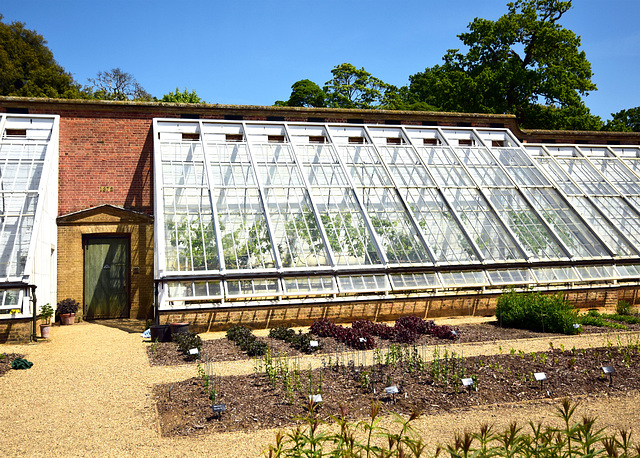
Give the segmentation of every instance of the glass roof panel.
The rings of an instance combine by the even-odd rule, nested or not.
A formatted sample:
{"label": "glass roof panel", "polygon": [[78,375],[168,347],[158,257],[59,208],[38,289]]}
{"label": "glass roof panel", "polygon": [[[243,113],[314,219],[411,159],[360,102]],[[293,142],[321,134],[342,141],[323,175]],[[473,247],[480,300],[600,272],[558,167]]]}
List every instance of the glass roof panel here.
{"label": "glass roof panel", "polygon": [[401,191],[421,229],[438,262],[466,263],[479,261],[467,237],[457,224],[451,212],[437,189],[429,188],[408,188]]}
{"label": "glass roof panel", "polygon": [[257,189],[250,188],[242,189],[214,189],[214,197],[220,229],[225,269],[236,269],[275,268],[275,260],[261,200]]}
{"label": "glass roof panel", "polygon": [[358,207],[353,191],[348,188],[315,188],[312,192],[312,198],[320,214],[320,219],[327,234],[329,244],[338,266],[360,266],[381,264],[381,260],[377,252],[371,235],[367,228],[365,221]]}
{"label": "glass roof panel", "polygon": [[528,284],[535,283],[536,280],[529,269],[523,268],[521,269],[511,269],[489,270],[487,272],[490,282],[494,285],[505,285]]}
{"label": "glass roof panel", "polygon": [[567,204],[556,190],[549,188],[524,188],[523,192],[530,200],[549,226],[553,228],[555,232],[567,247],[573,257],[584,258],[604,256],[609,256],[608,251],[593,234],[577,215],[574,209]]}
{"label": "glass roof panel", "polygon": [[468,287],[486,286],[490,285],[488,280],[484,271],[476,270],[474,271],[449,271],[441,272],[440,274],[443,286],[448,288],[459,287],[463,288]]}
{"label": "glass roof panel", "polygon": [[274,230],[275,245],[280,253],[280,257],[283,267],[308,267],[329,265],[328,255],[305,189],[293,188],[267,188],[265,192],[266,196],[266,204]]}
{"label": "glass roof panel", "polygon": [[583,190],[587,195],[613,195],[617,194],[616,190],[609,184],[604,179],[584,158],[571,157],[573,158],[559,157],[556,160],[563,169]]}
{"label": "glass roof panel", "polygon": [[458,215],[465,230],[472,238],[482,254],[483,258],[495,261],[523,260],[524,258],[509,235],[478,190],[474,189],[459,189],[449,188],[442,191]]}
{"label": "glass roof panel", "polygon": [[587,281],[592,280],[601,280],[614,279],[619,277],[618,273],[613,265],[593,265],[591,266],[576,266],[576,269],[583,280]]}
{"label": "glass roof panel", "polygon": [[[636,250],[620,236],[613,225],[597,211],[596,207],[585,197],[569,197],[568,199],[571,204],[578,212],[596,232],[601,239],[613,250],[616,256],[634,256],[638,254]],[[609,200],[617,198],[600,198]]]}
{"label": "glass roof panel", "polygon": [[635,245],[636,249],[640,249],[640,215],[621,197],[594,197],[593,199],[599,210],[603,212],[605,215],[615,226],[619,230]]}
{"label": "glass roof panel", "polygon": [[444,147],[423,148],[417,148],[421,156],[427,165],[434,178],[439,186],[464,187],[475,187],[474,182],[453,153],[452,148]]}
{"label": "glass roof panel", "polygon": [[621,278],[627,278],[640,279],[640,264],[633,264],[631,265],[617,265],[616,268]]}
{"label": "glass roof panel", "polygon": [[389,283],[389,281],[386,275],[368,275],[364,274],[362,275],[341,275],[337,277],[340,292],[345,293],[376,292],[374,291],[387,291],[391,289]]}
{"label": "glass roof panel", "polygon": [[432,263],[424,246],[421,242],[395,190],[387,188],[363,188],[358,190],[373,227],[382,243],[390,263]]}
{"label": "glass roof panel", "polygon": [[435,184],[426,171],[413,149],[409,147],[392,147],[380,146],[378,150],[387,164],[397,185],[402,186],[435,186]]}
{"label": "glass roof panel", "polygon": [[530,206],[514,188],[488,189],[487,193],[491,202],[514,234],[528,255],[540,259],[557,259],[566,257],[562,249],[555,239]]}
{"label": "glass roof panel", "polygon": [[361,145],[343,145],[338,147],[338,153],[343,160],[345,164],[349,174],[354,182],[355,186],[391,186],[391,181],[378,156],[373,146]]}
{"label": "glass roof panel", "polygon": [[516,184],[520,186],[549,186],[550,183],[538,169],[530,158],[522,148],[495,148],[494,151],[500,161]]}
{"label": "glass roof panel", "polygon": [[453,149],[453,150],[462,163],[467,167],[467,169],[476,182],[484,186],[513,186],[513,184],[505,173],[490,155],[488,151],[484,148],[453,148]]}
{"label": "glass roof panel", "polygon": [[555,163],[551,157],[545,156],[536,156],[535,159],[540,167],[547,173],[561,191],[568,195],[579,195],[583,194],[580,188],[570,180],[569,176],[565,172],[562,167]]}

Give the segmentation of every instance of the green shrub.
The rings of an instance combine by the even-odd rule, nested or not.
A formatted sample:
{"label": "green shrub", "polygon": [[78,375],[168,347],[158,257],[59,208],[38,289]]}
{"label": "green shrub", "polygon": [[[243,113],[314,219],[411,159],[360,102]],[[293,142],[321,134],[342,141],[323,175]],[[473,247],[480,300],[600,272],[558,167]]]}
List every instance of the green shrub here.
{"label": "green shrub", "polygon": [[[202,345],[202,341],[200,337],[197,333],[193,332],[183,333],[173,334],[172,337],[173,341],[177,343],[179,349],[183,354],[188,355],[194,358],[199,358],[201,353]],[[198,348],[198,355],[189,355],[189,350],[194,348]]]}
{"label": "green shrub", "polygon": [[616,308],[616,313],[619,315],[632,315],[636,313],[636,311],[629,302],[623,300],[619,300],[617,303]]}
{"label": "green shrub", "polygon": [[570,334],[580,333],[580,328],[573,325],[579,322],[577,310],[560,295],[544,295],[538,292],[532,293],[521,293],[512,290],[500,296],[497,301],[496,316],[503,326],[536,331]]}

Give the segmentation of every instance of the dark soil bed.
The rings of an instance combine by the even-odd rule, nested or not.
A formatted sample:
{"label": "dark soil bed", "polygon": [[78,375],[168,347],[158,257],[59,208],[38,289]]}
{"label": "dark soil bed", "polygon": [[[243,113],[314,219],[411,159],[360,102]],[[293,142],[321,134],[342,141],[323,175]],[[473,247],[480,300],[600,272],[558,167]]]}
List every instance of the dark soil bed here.
{"label": "dark soil bed", "polygon": [[14,359],[24,357],[24,355],[11,353],[10,354],[0,353],[0,377],[7,373],[8,371],[12,370],[11,365]]}
{"label": "dark soil bed", "polygon": [[[540,337],[557,336],[556,334],[536,332],[511,328],[502,328],[495,323],[462,325],[455,328],[459,331],[459,337],[455,342],[488,342]],[[252,359],[226,338],[203,341],[201,356],[201,361],[206,362],[235,361],[233,360]],[[151,365],[170,365],[197,364],[178,351],[176,343],[166,343],[152,344],[146,348]],[[268,343],[274,354],[282,354],[294,357],[303,354],[288,344],[280,340],[265,337],[257,339]],[[346,346],[330,338],[316,338],[320,343],[320,349],[318,353],[331,353],[349,350]],[[448,342],[428,335],[423,335],[415,345],[434,345]],[[613,329],[591,326],[584,326],[583,333],[594,333],[617,332]],[[377,347],[382,348],[388,348],[391,342],[381,339],[376,339]],[[628,325],[629,330],[640,330],[640,325]]]}
{"label": "dark soil bed", "polygon": [[[450,354],[440,354],[439,365],[428,362],[419,365],[425,356],[412,349],[405,349],[400,360],[397,349],[379,351],[378,364],[363,365],[362,353],[353,353],[344,365],[326,359],[324,368],[311,371],[301,368],[297,374],[292,359],[273,362],[283,368],[289,366],[289,378],[283,370],[275,377],[275,389],[265,373],[258,371],[252,375],[219,377],[215,379],[218,396],[216,402],[225,404],[226,410],[219,418],[213,414],[212,405],[204,386],[204,378],[200,377],[173,384],[159,385],[154,388],[163,436],[181,436],[240,430],[247,431],[295,424],[295,416],[304,415],[309,393],[321,392],[323,400],[318,410],[322,418],[328,419],[330,415],[339,415],[341,403],[347,407],[351,419],[367,418],[372,402],[381,401],[383,413],[395,412],[405,414],[418,410],[430,414],[482,405],[568,397],[589,394],[612,394],[640,389],[639,346],[637,341],[626,346],[579,350],[554,349],[543,353],[518,353],[505,349],[506,354],[461,359]],[[461,377],[474,377],[479,390],[466,391],[461,384]],[[400,392],[394,398],[385,392],[385,387],[396,385]],[[613,366],[616,372],[611,379],[603,373],[602,366]],[[544,372],[548,379],[541,383],[536,380],[534,374]],[[290,381],[291,390],[284,389],[286,379]]]}

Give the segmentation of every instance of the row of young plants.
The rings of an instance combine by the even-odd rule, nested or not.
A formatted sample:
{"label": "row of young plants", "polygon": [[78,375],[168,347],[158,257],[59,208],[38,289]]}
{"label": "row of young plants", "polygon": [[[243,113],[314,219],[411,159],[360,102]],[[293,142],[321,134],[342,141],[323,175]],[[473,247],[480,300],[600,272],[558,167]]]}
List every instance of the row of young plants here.
{"label": "row of young plants", "polygon": [[269,332],[269,337],[274,339],[281,340],[289,344],[294,348],[304,353],[313,353],[318,351],[321,347],[320,343],[314,339],[314,337],[309,333],[303,333],[300,329],[297,334],[293,329],[283,326],[272,328]]}
{"label": "row of young plants", "polygon": [[258,340],[249,328],[239,325],[233,325],[226,333],[226,337],[240,347],[241,350],[245,352],[250,356],[260,356],[264,355],[268,348],[268,346],[265,342]]}
{"label": "row of young plants", "polygon": [[311,456],[316,457],[421,457],[447,455],[454,458],[475,457],[640,457],[640,445],[632,443],[630,430],[622,429],[617,432],[610,433],[604,428],[600,429],[596,427],[597,418],[585,416],[575,421],[577,404],[565,398],[559,406],[553,407],[560,426],[530,421],[527,429],[513,422],[502,431],[486,423],[475,431],[457,432],[449,443],[437,446],[434,453],[429,453],[429,443],[424,439],[428,436],[413,427],[413,423],[422,413],[414,412],[406,419],[398,415],[394,417],[396,427],[392,429],[381,426],[381,404],[373,401],[368,419],[355,422],[348,420],[347,409],[341,405],[340,414],[332,419],[339,425],[334,432],[320,427],[325,423],[317,413],[317,406],[312,403],[306,408],[307,414],[296,418],[303,423],[290,432],[276,431],[274,442],[269,447],[265,455],[271,458]]}
{"label": "row of young plants", "polygon": [[316,320],[311,327],[311,333],[320,337],[331,337],[353,349],[360,350],[368,350],[376,348],[376,342],[374,337],[404,344],[414,343],[423,335],[431,335],[441,339],[453,340],[459,337],[458,331],[446,325],[437,325],[431,320],[424,320],[415,316],[406,316],[398,319],[393,326],[382,323],[375,323],[369,320],[358,320],[352,323],[351,328],[338,325],[327,319]]}

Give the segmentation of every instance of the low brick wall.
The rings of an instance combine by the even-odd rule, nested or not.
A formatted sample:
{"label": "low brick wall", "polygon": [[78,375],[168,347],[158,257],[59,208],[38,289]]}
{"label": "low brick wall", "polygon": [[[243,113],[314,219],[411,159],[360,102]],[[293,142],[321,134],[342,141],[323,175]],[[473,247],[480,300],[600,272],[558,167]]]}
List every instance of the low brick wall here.
{"label": "low brick wall", "polygon": [[[498,295],[460,295],[456,296],[417,299],[389,300],[339,303],[335,302],[267,307],[230,307],[199,311],[169,312],[160,312],[160,323],[189,322],[191,331],[201,332],[225,330],[235,324],[241,324],[254,329],[271,328],[279,325],[300,326],[307,326],[320,318],[328,318],[335,322],[347,323],[360,319],[368,319],[374,321],[393,321],[402,316],[415,315],[425,319],[456,316],[491,316],[495,314],[495,308]],[[564,292],[566,299],[580,309],[601,308],[615,308],[618,300],[622,299],[632,304],[640,303],[638,295],[639,287],[621,288],[578,290]]]}
{"label": "low brick wall", "polygon": [[31,319],[14,319],[10,320],[6,320],[0,321],[0,344],[18,344],[27,343],[30,341],[30,337],[32,333],[32,328],[33,324]]}

